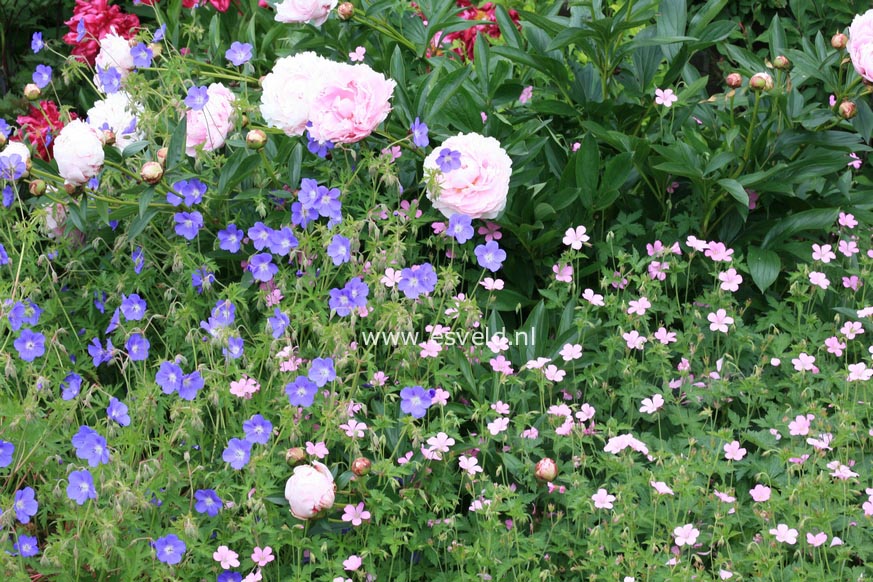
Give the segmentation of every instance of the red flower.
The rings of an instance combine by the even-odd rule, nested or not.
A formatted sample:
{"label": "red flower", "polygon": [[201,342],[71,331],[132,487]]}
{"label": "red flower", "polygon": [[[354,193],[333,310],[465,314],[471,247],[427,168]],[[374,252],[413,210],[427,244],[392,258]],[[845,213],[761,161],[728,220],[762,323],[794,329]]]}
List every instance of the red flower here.
{"label": "red flower", "polygon": [[[64,126],[60,119],[60,113],[56,104],[51,101],[39,101],[39,108],[31,104],[29,114],[16,117],[21,130],[14,139],[19,140],[32,146],[39,157],[46,161],[51,160],[54,139]],[[71,113],[71,120],[76,118],[75,113]]]}
{"label": "red flower", "polygon": [[[63,38],[65,42],[73,47],[72,54],[93,65],[100,49],[99,40],[109,33],[113,32],[127,39],[133,37],[139,25],[139,18],[135,15],[122,13],[118,5],[109,6],[108,0],[76,0],[73,16],[70,20],[65,22],[71,29]],[[78,28],[80,21],[84,21],[85,33],[81,40],[76,40],[79,36]]]}
{"label": "red flower", "polygon": [[[496,22],[495,4],[487,2],[478,7],[473,6],[470,0],[456,0],[456,5],[464,9],[458,16],[463,19],[474,21],[489,21],[495,24],[479,24],[465,30],[444,34],[438,31],[432,42],[433,46],[428,52],[428,57],[432,54],[440,55],[442,46],[450,47],[457,41],[461,41],[463,47],[457,46],[451,49],[465,60],[473,60],[475,41],[478,34],[482,33],[497,39],[502,35]],[[509,16],[520,31],[519,14],[514,10],[510,10]],[[418,13],[424,19],[424,14]],[[413,7],[418,8],[414,2]]]}
{"label": "red flower", "polygon": [[[225,12],[228,8],[230,4],[230,0],[208,0],[213,7],[220,12]],[[183,0],[183,7],[188,8],[193,8],[199,5],[205,4],[207,0]]]}

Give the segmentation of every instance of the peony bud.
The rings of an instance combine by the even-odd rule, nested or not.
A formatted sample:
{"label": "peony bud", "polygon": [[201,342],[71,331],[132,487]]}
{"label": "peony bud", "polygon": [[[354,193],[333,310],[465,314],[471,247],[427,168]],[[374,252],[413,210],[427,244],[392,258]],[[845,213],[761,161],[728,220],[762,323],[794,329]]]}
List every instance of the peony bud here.
{"label": "peony bud", "polygon": [[26,99],[33,101],[39,99],[41,95],[41,91],[37,85],[33,83],[28,83],[24,88],[23,93]]}
{"label": "peony bud", "polygon": [[240,119],[240,127],[242,128],[246,128],[249,124],[249,117],[245,114],[243,114]]}
{"label": "peony bud", "polygon": [[300,519],[309,519],[315,517],[320,512],[331,508],[334,504],[336,487],[332,475],[327,467],[314,460],[311,465],[303,465],[295,467],[293,474],[286,483],[285,496],[289,503],[291,514]]}
{"label": "peony bud", "polygon": [[156,156],[158,163],[160,163],[162,167],[165,166],[167,154],[168,154],[168,148],[162,146],[157,152]]}
{"label": "peony bud", "polygon": [[842,50],[846,48],[848,40],[848,38],[845,34],[841,33],[837,33],[832,36],[831,41],[831,45],[834,49],[838,50]]}
{"label": "peony bud", "polygon": [[150,45],[149,43],[149,48],[152,52],[153,59],[159,57],[162,51],[162,45],[159,43],[151,43]]}
{"label": "peony bud", "polygon": [[1,148],[5,147],[8,141],[7,137],[1,133],[0,134],[0,148]]}
{"label": "peony bud", "polygon": [[539,480],[549,482],[553,481],[556,477],[558,473],[558,468],[554,460],[550,458],[542,458],[536,465],[535,477]]}
{"label": "peony bud", "polygon": [[162,166],[158,162],[150,161],[144,164],[141,169],[140,175],[144,181],[151,185],[155,185],[161,181],[164,172]]}
{"label": "peony bud", "polygon": [[107,130],[102,130],[102,140],[104,145],[110,146],[114,145],[116,141],[116,137],[115,133],[111,130],[105,129]]}
{"label": "peony bud", "polygon": [[79,189],[79,186],[75,184],[65,182],[64,187],[65,192],[71,197],[75,195]]}
{"label": "peony bud", "polygon": [[255,129],[248,132],[246,136],[246,144],[249,149],[260,150],[266,145],[267,137],[264,131],[257,129]]}
{"label": "peony bud", "polygon": [[767,73],[757,73],[750,78],[749,87],[756,91],[768,91],[773,89],[773,81],[771,76]]}
{"label": "peony bud", "polygon": [[773,62],[773,66],[777,69],[784,70],[790,68],[790,62],[788,58],[784,56],[780,55],[775,58]]}
{"label": "peony bud", "polygon": [[291,448],[286,451],[285,459],[287,464],[290,466],[294,466],[301,462],[306,458],[306,454],[304,450],[298,447],[294,447],[296,448]]}
{"label": "peony bud", "polygon": [[856,105],[850,101],[843,101],[839,107],[839,113],[841,117],[847,120],[851,119],[856,116],[857,110]]}
{"label": "peony bud", "polygon": [[350,2],[342,2],[337,8],[337,14],[341,20],[349,20],[354,14],[355,9],[353,4]]}
{"label": "peony bud", "polygon": [[362,476],[367,475],[370,471],[371,467],[371,463],[369,459],[362,457],[360,457],[355,459],[352,463],[351,468],[352,472],[357,476]]}
{"label": "peony bud", "polygon": [[29,187],[30,193],[34,196],[39,196],[45,193],[46,189],[46,184],[42,179],[37,179],[30,182]]}
{"label": "peony bud", "polygon": [[729,74],[726,78],[726,84],[730,87],[735,89],[741,87],[743,79],[741,73],[734,72]]}

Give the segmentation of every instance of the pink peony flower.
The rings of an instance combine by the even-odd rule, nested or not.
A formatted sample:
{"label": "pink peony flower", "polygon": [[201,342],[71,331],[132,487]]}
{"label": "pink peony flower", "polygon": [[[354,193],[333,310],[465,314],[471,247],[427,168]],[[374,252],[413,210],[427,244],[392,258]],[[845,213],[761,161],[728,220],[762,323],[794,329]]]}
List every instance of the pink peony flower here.
{"label": "pink peony flower", "polygon": [[304,133],[308,122],[311,105],[321,88],[322,84],[321,80],[332,73],[337,64],[311,52],[305,52],[278,59],[271,72],[263,79],[260,111],[268,126],[279,128],[288,136],[298,136]]}
{"label": "pink peony flower", "polygon": [[[463,214],[472,218],[493,219],[505,209],[512,166],[512,161],[496,139],[473,133],[456,135],[445,140],[441,147],[435,148],[425,160],[423,166],[427,170],[435,171],[435,180],[438,190],[428,189],[427,194],[434,207],[448,217],[454,214]],[[445,149],[458,152],[460,166],[448,172],[439,171],[438,158]]]}
{"label": "pink peony flower", "polygon": [[195,156],[197,146],[202,146],[203,151],[212,151],[222,147],[228,134],[232,127],[233,108],[234,94],[222,84],[212,83],[207,90],[209,101],[199,110],[190,110],[186,111],[187,123],[186,152],[188,156]]}
{"label": "pink peony flower", "polygon": [[59,174],[65,179],[65,183],[78,186],[84,184],[99,173],[104,161],[103,143],[99,132],[81,120],[74,120],[62,129],[54,144],[54,155],[57,162]]}
{"label": "pink peony flower", "polygon": [[358,142],[370,135],[373,131],[387,116],[391,109],[390,102],[396,83],[364,64],[353,65],[343,64],[334,64],[332,74],[324,74],[332,71],[321,71],[317,73],[325,78],[324,82],[314,99],[309,110],[310,130],[311,137],[321,143],[328,142],[346,144]]}
{"label": "pink peony flower", "polygon": [[320,26],[327,20],[330,13],[337,5],[338,0],[285,0],[275,5],[276,12],[275,20],[284,23],[310,23],[315,26]]}
{"label": "pink peony flower", "polygon": [[299,519],[309,519],[316,516],[322,510],[330,509],[334,503],[336,489],[332,475],[327,467],[314,460],[311,465],[303,465],[295,467],[293,474],[286,483],[285,492],[285,497],[289,502],[292,514]]}
{"label": "pink peony flower", "polygon": [[859,75],[868,81],[873,81],[873,8],[862,15],[856,15],[848,31],[849,40],[846,47],[854,67]]}

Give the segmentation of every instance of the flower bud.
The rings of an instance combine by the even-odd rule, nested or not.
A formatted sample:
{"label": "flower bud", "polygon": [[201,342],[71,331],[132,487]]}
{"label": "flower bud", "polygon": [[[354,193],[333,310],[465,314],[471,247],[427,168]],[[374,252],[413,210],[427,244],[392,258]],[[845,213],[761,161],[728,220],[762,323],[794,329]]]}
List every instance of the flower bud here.
{"label": "flower bud", "polygon": [[42,179],[37,179],[30,182],[29,187],[30,193],[34,196],[39,196],[45,193],[46,189],[46,184]]}
{"label": "flower bud", "polygon": [[842,50],[846,48],[848,40],[848,37],[844,34],[838,32],[832,36],[831,41],[831,45],[834,49],[838,50]]}
{"label": "flower bud", "polygon": [[260,150],[266,145],[267,137],[264,131],[257,129],[255,129],[248,132],[246,136],[246,144],[249,149]]}
{"label": "flower bud", "polygon": [[790,62],[788,58],[782,55],[780,55],[775,58],[773,62],[773,66],[777,69],[784,70],[790,68]]}
{"label": "flower bud", "polygon": [[741,87],[743,79],[741,73],[733,72],[726,76],[726,84],[730,87],[735,89]]}
{"label": "flower bud", "polygon": [[140,175],[144,181],[151,185],[154,185],[161,181],[164,172],[162,166],[158,162],[150,161],[144,164],[141,169]]}
{"label": "flower bud", "polygon": [[304,450],[298,447],[287,449],[285,457],[286,462],[289,466],[293,466],[301,462],[306,458],[306,454]]}
{"label": "flower bud", "polygon": [[156,157],[159,164],[163,167],[165,166],[167,156],[168,152],[168,148],[162,146],[157,152]]}
{"label": "flower bud", "polygon": [[357,476],[362,476],[367,475],[370,471],[371,467],[371,463],[369,459],[362,457],[360,457],[355,459],[352,463],[351,468],[352,472]]}
{"label": "flower bud", "polygon": [[5,147],[8,141],[7,137],[1,133],[0,134],[0,148],[1,148]]}
{"label": "flower bud", "polygon": [[111,130],[106,129],[102,131],[102,137],[103,145],[109,146],[114,145],[116,141],[116,137],[115,133]]}
{"label": "flower bud", "polygon": [[558,467],[554,460],[550,458],[542,458],[536,465],[535,477],[541,481],[550,482],[554,480],[558,473]]}
{"label": "flower bud", "polygon": [[351,2],[342,2],[337,8],[337,14],[341,20],[349,20],[353,16],[355,11],[354,6]]}
{"label": "flower bud", "polygon": [[314,460],[310,465],[302,465],[295,467],[292,476],[288,479],[285,489],[285,497],[289,503],[292,515],[299,519],[309,519],[315,517],[321,512],[330,509],[335,501],[335,492],[336,488],[332,474],[326,466]]}
{"label": "flower bud", "polygon": [[152,52],[153,59],[159,57],[162,51],[162,45],[159,43],[151,43],[150,45],[149,43],[149,48]]}
{"label": "flower bud", "polygon": [[856,116],[857,110],[856,105],[850,101],[843,101],[839,107],[839,113],[841,117],[847,120],[851,119]]}
{"label": "flower bud", "polygon": [[246,128],[249,124],[249,117],[245,114],[243,114],[240,119],[240,127],[242,128]]}
{"label": "flower bud", "polygon": [[24,88],[23,93],[26,99],[33,101],[39,99],[41,95],[41,91],[37,85],[33,83],[28,83]]}
{"label": "flower bud", "polygon": [[71,197],[75,195],[79,189],[79,186],[73,183],[65,182],[64,187],[65,192]]}
{"label": "flower bud", "polygon": [[768,91],[773,89],[773,81],[771,76],[767,73],[757,73],[750,78],[749,87],[756,91]]}

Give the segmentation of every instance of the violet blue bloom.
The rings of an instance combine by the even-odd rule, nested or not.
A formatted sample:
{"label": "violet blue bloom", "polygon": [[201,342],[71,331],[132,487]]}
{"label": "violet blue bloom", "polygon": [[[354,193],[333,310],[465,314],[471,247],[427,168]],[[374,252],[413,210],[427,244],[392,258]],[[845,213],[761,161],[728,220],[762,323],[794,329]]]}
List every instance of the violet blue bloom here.
{"label": "violet blue bloom", "polygon": [[401,270],[401,278],[398,284],[398,288],[407,298],[416,299],[421,295],[431,293],[435,288],[437,281],[437,276],[431,263],[425,263],[421,265],[417,265]]}
{"label": "violet blue bloom", "polygon": [[110,403],[106,410],[108,417],[116,422],[121,426],[125,427],[130,425],[131,421],[128,411],[128,407],[121,401],[114,397],[110,397]]}
{"label": "violet blue bloom", "polygon": [[13,502],[13,508],[17,519],[23,524],[29,523],[31,517],[35,516],[38,510],[38,504],[35,498],[35,492],[33,488],[29,487],[23,489],[15,492]]}
{"label": "violet blue bloom", "polygon": [[448,172],[461,167],[460,152],[446,148],[441,149],[437,158],[436,162],[442,172]]}
{"label": "violet blue bloom", "polygon": [[192,287],[196,290],[198,294],[202,294],[205,289],[209,289],[216,279],[214,273],[209,270],[205,265],[192,273]]}
{"label": "violet blue bloom", "polygon": [[188,91],[184,101],[187,106],[193,110],[197,111],[202,110],[209,100],[208,89],[206,86],[197,87],[193,85]]}
{"label": "violet blue bloom", "polygon": [[32,557],[39,554],[38,541],[36,537],[27,535],[21,534],[13,545],[13,548],[20,553],[21,557],[26,558]]}
{"label": "violet blue bloom", "polygon": [[501,249],[496,241],[492,240],[482,245],[478,245],[474,250],[479,265],[484,268],[494,272],[498,271],[502,267],[502,263],[506,258],[506,253]]}
{"label": "violet blue bloom", "polygon": [[32,76],[33,82],[41,89],[45,88],[52,81],[52,67],[43,64],[37,66]]}
{"label": "violet blue bloom", "polygon": [[174,228],[177,235],[181,236],[187,240],[192,240],[197,237],[200,228],[204,227],[204,222],[201,213],[197,211],[191,212],[179,212],[174,215],[175,226]]}
{"label": "violet blue bloom", "polygon": [[267,253],[260,253],[252,256],[249,261],[249,269],[254,279],[260,282],[269,282],[278,271],[278,266],[272,263],[272,256]]}
{"label": "violet blue bloom", "polygon": [[305,377],[301,376],[285,386],[285,392],[291,405],[307,408],[313,404],[316,393],[317,394],[318,388],[315,383]]}
{"label": "violet blue bloom", "polygon": [[331,241],[327,248],[327,255],[331,258],[334,265],[338,266],[351,260],[350,250],[351,244],[350,239],[338,234],[333,236]]}
{"label": "violet blue bloom", "polygon": [[205,382],[200,373],[196,370],[188,374],[185,374],[182,379],[180,388],[178,390],[179,397],[184,400],[191,401],[195,399],[199,391],[205,386]]}
{"label": "violet blue bloom", "polygon": [[97,495],[92,475],[88,470],[72,471],[68,478],[68,486],[66,491],[69,499],[75,501],[78,505],[82,505],[89,499],[96,499]]}
{"label": "violet blue bloom", "polygon": [[73,399],[79,394],[83,380],[81,376],[75,372],[71,372],[64,378],[60,384],[62,391],[62,399],[67,401]]}
{"label": "violet blue bloom", "polygon": [[28,299],[26,304],[21,302],[17,301],[13,305],[8,314],[8,319],[13,331],[18,331],[25,324],[33,326],[37,325],[42,311],[35,303]]}
{"label": "violet blue bloom", "polygon": [[297,248],[299,242],[288,225],[277,230],[273,230],[268,239],[268,245],[271,252],[276,255],[281,256],[288,256],[293,249]]}
{"label": "violet blue bloom", "polygon": [[400,393],[401,401],[400,408],[403,413],[408,414],[417,419],[425,416],[432,402],[432,398],[429,392],[420,386],[413,386],[402,389]]}
{"label": "violet blue bloom", "polygon": [[122,77],[120,71],[114,67],[110,67],[103,69],[98,66],[97,71],[98,78],[103,90],[106,94],[114,94],[120,90]]}
{"label": "violet blue bloom", "polygon": [[155,382],[161,387],[163,394],[170,394],[179,390],[182,386],[182,381],[184,374],[181,368],[174,362],[166,361],[162,362],[156,375]]}
{"label": "violet blue bloom", "polygon": [[147,68],[151,66],[153,56],[153,52],[143,41],[131,48],[130,52],[135,67],[140,68]]}
{"label": "violet blue bloom", "polygon": [[31,45],[31,49],[34,54],[39,53],[45,46],[42,36],[42,32],[34,32],[32,36]]}
{"label": "violet blue bloom", "polygon": [[34,332],[28,328],[24,328],[17,339],[12,344],[18,352],[21,359],[25,361],[30,362],[45,354],[45,337],[42,333]]}
{"label": "violet blue bloom", "polygon": [[218,514],[222,507],[222,501],[215,491],[211,489],[205,490],[197,490],[194,495],[196,502],[194,507],[195,511],[202,514],[204,513],[214,518]]}
{"label": "violet blue bloom", "polygon": [[272,434],[273,426],[269,421],[259,414],[255,414],[248,420],[243,423],[243,430],[245,434],[245,440],[253,444],[266,444],[269,440]]}
{"label": "violet blue bloom", "polygon": [[135,274],[140,274],[143,268],[144,264],[144,256],[142,248],[138,246],[132,253],[131,257],[134,263],[134,270]]}
{"label": "violet blue bloom", "polygon": [[232,438],[223,452],[222,459],[226,462],[230,464],[233,469],[240,470],[249,463],[252,444],[250,442],[236,438]]}
{"label": "violet blue bloom", "polygon": [[147,304],[138,294],[134,293],[128,296],[122,295],[122,299],[120,309],[126,320],[131,321],[139,321],[144,317],[147,309]]}
{"label": "violet blue bloom", "polygon": [[419,117],[416,117],[411,127],[411,131],[413,136],[413,144],[419,148],[423,148],[429,146],[428,127],[425,123],[420,121]]}
{"label": "violet blue bloom", "polygon": [[249,228],[247,235],[252,242],[256,250],[261,251],[268,247],[271,236],[274,230],[263,223],[259,221]]}
{"label": "violet blue bloom", "polygon": [[244,349],[244,340],[240,337],[229,337],[227,340],[227,347],[222,349],[222,354],[231,359],[237,359],[242,357]]}
{"label": "violet blue bloom", "polygon": [[157,559],[161,562],[171,565],[178,564],[183,558],[186,551],[186,544],[174,534],[170,534],[156,540],[153,544],[156,554]]}
{"label": "violet blue bloom", "polygon": [[273,339],[277,339],[283,335],[287,327],[290,323],[290,318],[282,312],[278,307],[274,309],[274,316],[269,318],[268,319],[268,323],[271,329]]}
{"label": "violet blue bloom", "polygon": [[126,343],[125,348],[131,361],[143,361],[147,359],[150,346],[150,342],[145,337],[138,333],[132,333]]}
{"label": "violet blue bloom", "polygon": [[238,41],[234,41],[229,49],[226,51],[225,56],[234,66],[240,66],[252,59],[252,45],[248,43],[241,43]]}
{"label": "violet blue bloom", "polygon": [[331,358],[316,358],[311,363],[308,378],[320,388],[324,386],[329,382],[333,381],[336,377],[333,361]]}
{"label": "violet blue bloom", "polygon": [[13,443],[6,441],[0,440],[0,468],[4,468],[10,465],[12,462],[15,447]]}
{"label": "violet blue bloom", "polygon": [[81,459],[88,461],[89,466],[95,467],[101,464],[108,464],[110,459],[109,451],[106,439],[88,426],[82,425],[71,441],[76,450],[76,456]]}
{"label": "violet blue bloom", "polygon": [[472,219],[468,216],[461,214],[454,214],[450,217],[446,232],[448,235],[454,238],[459,244],[463,244],[472,238],[474,234],[474,230],[472,226]]}
{"label": "violet blue bloom", "polygon": [[242,241],[245,235],[244,231],[237,228],[235,224],[229,224],[227,229],[219,231],[217,235],[219,242],[219,248],[227,251],[231,253],[236,253],[240,250]]}

